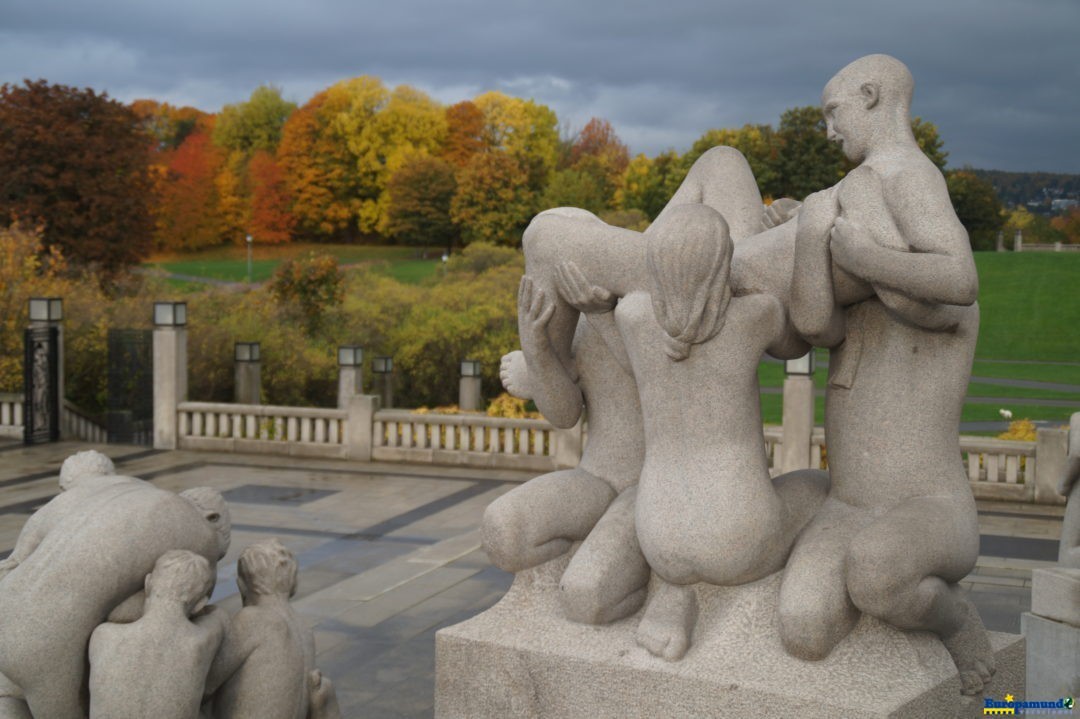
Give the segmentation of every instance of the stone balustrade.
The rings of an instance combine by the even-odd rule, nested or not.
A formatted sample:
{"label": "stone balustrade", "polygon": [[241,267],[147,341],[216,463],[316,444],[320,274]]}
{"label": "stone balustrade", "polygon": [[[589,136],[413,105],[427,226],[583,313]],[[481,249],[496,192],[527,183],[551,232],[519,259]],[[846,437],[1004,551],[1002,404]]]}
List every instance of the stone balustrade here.
{"label": "stone balustrade", "polygon": [[70,402],[65,399],[61,411],[61,437],[68,439],[76,439],[82,441],[100,444],[108,442],[108,434],[107,429]]}
{"label": "stone balustrade", "polygon": [[1036,441],[1013,441],[979,437],[961,436],[960,446],[969,481],[977,498],[1022,501],[1032,501],[1034,497],[1036,470]]}
{"label": "stone balustrade", "polygon": [[374,416],[372,458],[378,460],[462,465],[466,466],[545,471],[576,465],[580,455],[582,440],[581,425],[569,430],[559,430],[543,420],[493,418],[477,414],[446,415],[410,412],[406,410],[380,410]]}
{"label": "stone balustrade", "polygon": [[18,393],[0,393],[0,437],[22,439],[24,430],[23,408],[24,400],[23,395]]}
{"label": "stone balustrade", "polygon": [[344,458],[349,456],[345,427],[348,416],[347,410],[194,402],[181,402],[177,410],[177,440],[179,449],[218,451],[229,451]]}

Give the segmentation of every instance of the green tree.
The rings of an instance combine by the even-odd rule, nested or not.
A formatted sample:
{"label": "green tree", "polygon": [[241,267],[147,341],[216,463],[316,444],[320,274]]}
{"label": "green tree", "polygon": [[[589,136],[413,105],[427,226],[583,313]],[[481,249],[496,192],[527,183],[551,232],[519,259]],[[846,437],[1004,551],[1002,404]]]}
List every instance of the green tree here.
{"label": "green tree", "polygon": [[948,154],[943,148],[943,141],[940,137],[936,126],[932,123],[924,120],[920,117],[915,117],[911,122],[913,134],[920,148],[935,165],[944,173]]}
{"label": "green tree", "polygon": [[286,261],[276,271],[269,284],[270,292],[276,301],[302,319],[309,333],[314,335],[321,329],[323,317],[330,310],[340,305],[344,298],[344,280],[335,257],[327,254],[309,253],[302,257]]}
{"label": "green tree", "polygon": [[576,207],[596,213],[602,212],[610,207],[612,199],[608,186],[597,174],[577,169],[563,169],[555,173],[540,198],[539,207],[546,209],[557,207]]}
{"label": "green tree", "polygon": [[787,109],[781,116],[777,134],[781,144],[777,167],[777,184],[769,194],[776,198],[789,197],[802,200],[809,194],[836,184],[846,174],[847,163],[839,147],[827,139],[824,119],[820,108],[812,106]]}
{"label": "green tree", "polygon": [[296,104],[283,99],[279,88],[265,84],[255,89],[247,101],[225,106],[217,117],[213,132],[214,143],[228,150],[240,152],[247,158],[259,150],[274,154],[280,142],[283,128],[288,118],[296,109]]}
{"label": "green tree", "polygon": [[747,125],[737,130],[727,129],[712,129],[703,134],[683,157],[682,160],[687,172],[702,154],[714,147],[720,146],[732,147],[740,151],[747,159],[758,185],[761,194],[765,197],[779,197],[782,190],[780,179],[779,163],[782,152],[783,142],[770,125]]}
{"label": "green tree", "polygon": [[622,179],[621,186],[616,194],[615,203],[618,208],[624,210],[638,209],[645,213],[651,221],[661,212],[685,178],[688,168],[674,151],[669,150],[653,158],[640,154],[630,161]]}
{"label": "green tree", "polygon": [[153,225],[149,203],[152,193],[148,148],[153,141],[142,131],[138,118],[130,108],[92,90],[27,80],[22,86],[4,84],[0,89],[0,217],[20,219],[31,225],[42,224],[45,247],[59,247],[69,260],[90,264],[108,274],[139,261],[151,247]]}
{"label": "green tree", "polygon": [[453,165],[444,159],[418,155],[400,167],[390,178],[387,189],[389,199],[386,217],[386,231],[389,236],[408,244],[427,245],[445,245],[450,253],[458,232],[450,216],[451,205],[457,186]]}
{"label": "green tree", "polygon": [[966,169],[948,172],[946,178],[949,194],[958,217],[968,232],[973,250],[992,250],[995,246],[997,231],[1003,227],[1005,220],[1002,205],[996,194],[992,185]]}

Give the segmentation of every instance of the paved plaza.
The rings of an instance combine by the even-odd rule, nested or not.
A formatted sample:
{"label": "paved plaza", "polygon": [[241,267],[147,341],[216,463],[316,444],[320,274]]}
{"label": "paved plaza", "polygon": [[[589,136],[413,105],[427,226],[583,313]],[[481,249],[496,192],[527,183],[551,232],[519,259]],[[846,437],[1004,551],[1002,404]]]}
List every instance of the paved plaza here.
{"label": "paved plaza", "polygon": [[[433,708],[435,631],[468,618],[497,602],[509,586],[512,576],[490,565],[480,546],[479,525],[485,506],[533,474],[443,467],[300,459],[254,455],[156,451],[141,447],[64,442],[27,448],[15,443],[0,444],[0,559],[8,555],[27,516],[57,493],[57,473],[62,460],[76,451],[95,447],[112,457],[120,473],[139,477],[176,492],[199,484],[218,488],[230,503],[233,525],[232,549],[220,566],[214,600],[232,611],[240,607],[236,586],[236,558],[245,546],[262,538],[277,537],[297,555],[302,573],[295,605],[315,629],[318,667],[334,681],[345,717],[431,717]],[[980,501],[981,554],[977,569],[964,582],[989,629],[1019,633],[1020,614],[1029,608],[1031,569],[1055,562],[1063,508]]]}

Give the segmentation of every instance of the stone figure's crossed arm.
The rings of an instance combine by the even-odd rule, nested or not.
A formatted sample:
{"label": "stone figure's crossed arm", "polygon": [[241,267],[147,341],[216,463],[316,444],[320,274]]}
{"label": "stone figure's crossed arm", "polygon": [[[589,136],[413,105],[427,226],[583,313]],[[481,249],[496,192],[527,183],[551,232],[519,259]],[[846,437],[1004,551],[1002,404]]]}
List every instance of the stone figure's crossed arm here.
{"label": "stone figure's crossed arm", "polygon": [[969,306],[977,299],[978,279],[967,234],[957,218],[942,177],[933,167],[921,168],[906,168],[889,179],[888,186],[881,194],[888,212],[882,216],[894,222],[901,246],[897,247],[879,231],[872,242],[865,241],[864,233],[848,219],[840,218],[832,234],[831,249],[838,264],[846,270],[878,287],[892,288],[919,302]]}
{"label": "stone figure's crossed arm", "polygon": [[548,334],[548,326],[555,311],[554,299],[533,283],[532,278],[527,275],[522,278],[519,290],[518,303],[520,342],[528,370],[528,382],[535,404],[542,415],[556,427],[572,427],[580,418],[583,406],[583,397],[577,382],[576,369],[567,366],[555,350]]}

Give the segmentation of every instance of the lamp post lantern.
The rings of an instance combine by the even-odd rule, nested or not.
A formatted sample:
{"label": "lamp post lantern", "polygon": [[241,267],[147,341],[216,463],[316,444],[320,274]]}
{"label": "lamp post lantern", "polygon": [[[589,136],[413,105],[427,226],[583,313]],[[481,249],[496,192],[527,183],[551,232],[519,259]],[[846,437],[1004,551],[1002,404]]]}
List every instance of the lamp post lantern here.
{"label": "lamp post lantern", "polygon": [[386,356],[378,356],[373,358],[372,367],[373,373],[381,377],[381,384],[380,391],[383,408],[389,408],[393,406],[393,361],[392,357]]}

